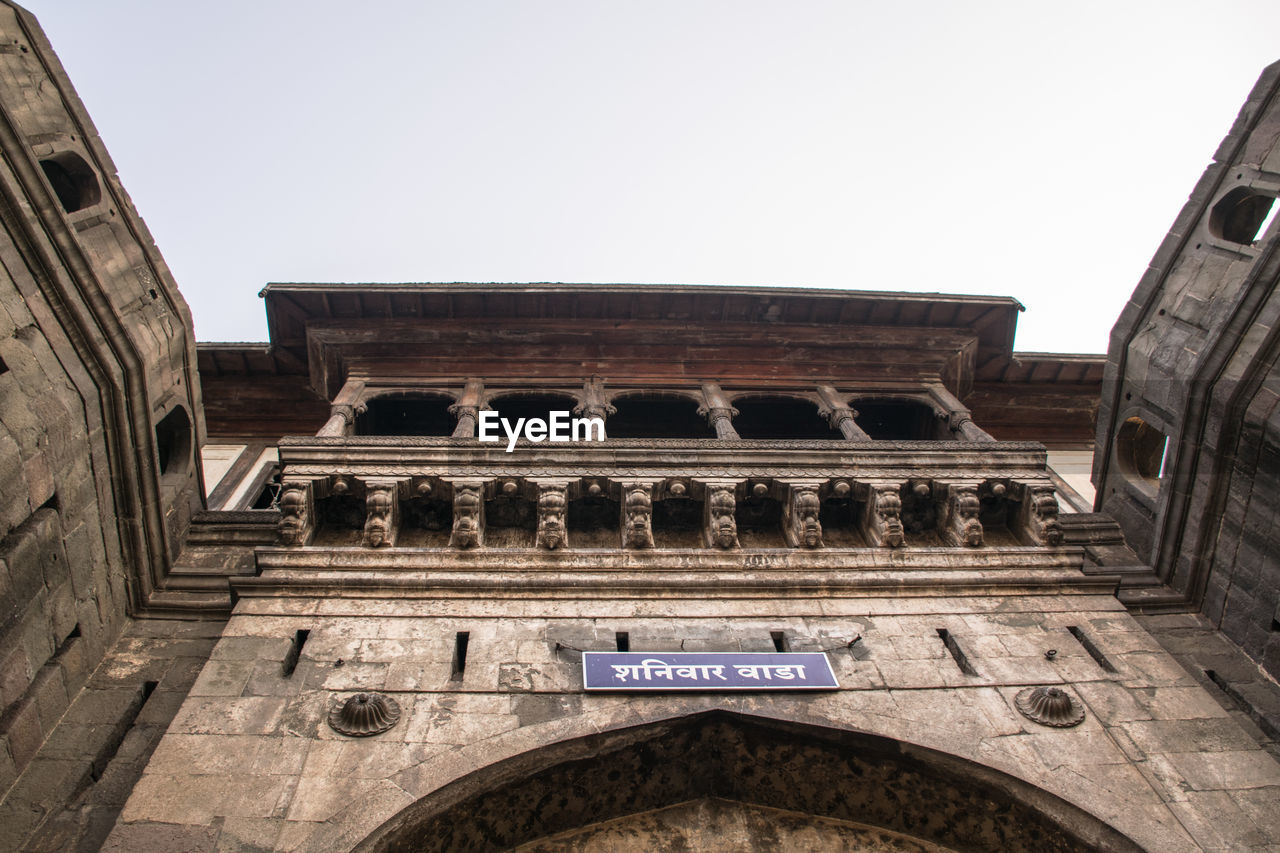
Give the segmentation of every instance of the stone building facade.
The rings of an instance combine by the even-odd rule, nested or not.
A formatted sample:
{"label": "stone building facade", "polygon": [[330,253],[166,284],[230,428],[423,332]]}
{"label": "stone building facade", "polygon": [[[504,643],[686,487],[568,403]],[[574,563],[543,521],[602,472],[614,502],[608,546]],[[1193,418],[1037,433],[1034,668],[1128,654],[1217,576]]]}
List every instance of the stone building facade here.
{"label": "stone building facade", "polygon": [[[1275,849],[1280,772],[1261,700],[1223,693],[1177,642],[1221,643],[1220,681],[1231,688],[1266,648],[1193,615],[1217,600],[1160,568],[1168,494],[1199,494],[1169,483],[1188,451],[1142,492],[1151,439],[1130,418],[1207,453],[1216,446],[1183,434],[1187,400],[1154,411],[1156,384],[1133,385],[1136,363],[1174,337],[1141,331],[1133,314],[1202,288],[1168,275],[1140,286],[1109,357],[1013,353],[1014,299],[869,292],[650,286],[270,284],[263,292],[271,343],[195,345],[186,309],[55,57],[29,14],[3,3],[0,46],[1,209],[0,462],[0,667],[0,850],[210,850],[1033,849]],[[1209,292],[1198,353],[1235,336],[1257,386],[1208,387],[1263,418],[1218,421],[1254,443],[1223,494],[1247,494],[1237,528],[1227,499],[1221,529],[1245,542],[1266,499],[1265,351],[1214,297],[1266,305],[1275,228],[1257,246],[1237,244],[1249,271]],[[1278,114],[1268,70],[1212,172],[1224,181],[1197,193],[1217,234],[1257,215]],[[684,654],[728,654],[719,667],[752,669],[753,689],[672,690]],[[480,440],[491,419],[557,419],[600,422],[604,436]],[[652,691],[585,690],[584,658],[602,651]],[[830,664],[836,689],[782,690],[800,660]],[[1099,497],[1071,473],[1097,440]],[[1265,549],[1258,549],[1256,599],[1275,594]],[[1195,575],[1211,590],[1226,560]]]}

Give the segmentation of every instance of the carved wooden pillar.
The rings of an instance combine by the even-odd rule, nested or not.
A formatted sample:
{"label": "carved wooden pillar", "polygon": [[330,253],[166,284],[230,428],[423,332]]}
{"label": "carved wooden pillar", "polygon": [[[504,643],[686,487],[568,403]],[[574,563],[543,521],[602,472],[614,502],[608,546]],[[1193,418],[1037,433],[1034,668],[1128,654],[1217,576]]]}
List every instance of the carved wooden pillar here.
{"label": "carved wooden pillar", "polygon": [[329,419],[316,435],[321,436],[341,436],[351,434],[356,415],[366,410],[362,399],[367,384],[361,379],[348,379],[331,404],[331,413]]}
{"label": "carved wooden pillar", "polygon": [[723,549],[731,549],[739,547],[735,515],[736,505],[736,482],[707,482],[705,488],[703,541],[705,546]]}
{"label": "carved wooden pillar", "polygon": [[784,534],[787,544],[792,547],[818,548],[823,546],[820,519],[821,502],[818,482],[811,483],[790,483],[787,488],[787,498],[784,508]]}
{"label": "carved wooden pillar", "polygon": [[394,545],[398,534],[399,524],[399,483],[395,480],[365,480],[366,504],[366,516],[362,544],[372,548],[386,547]]}
{"label": "carved wooden pillar", "polygon": [[701,388],[704,399],[704,404],[698,408],[698,414],[707,417],[710,425],[715,429],[717,438],[735,440],[740,438],[732,424],[732,418],[739,412],[731,406],[717,383],[704,383]]}
{"label": "carved wooden pillar", "polygon": [[606,424],[602,437],[607,438],[607,418],[616,412],[616,408],[607,402],[604,392],[604,384],[602,378],[593,375],[584,383],[581,401],[574,407],[572,414],[581,418],[597,418]]}
{"label": "carved wooden pillar", "polygon": [[628,481],[622,483],[621,528],[622,547],[629,549],[648,549],[654,547],[652,528],[653,491],[658,481]]}
{"label": "carved wooden pillar", "polygon": [[859,522],[860,529],[868,544],[873,547],[886,547],[897,548],[904,544],[904,532],[901,518],[902,504],[900,492],[901,484],[896,482],[871,482],[859,484],[859,491],[865,495],[864,507]]}
{"label": "carved wooden pillar", "polygon": [[455,416],[457,422],[451,437],[460,438],[469,438],[475,436],[481,397],[484,388],[482,380],[475,378],[470,378],[466,382],[463,392],[456,402],[448,407],[449,413]]}
{"label": "carved wooden pillar", "polygon": [[872,438],[856,424],[855,419],[858,413],[848,405],[845,399],[837,392],[833,386],[823,385],[817,387],[822,404],[819,408],[819,414],[827,419],[832,427],[839,430],[846,440],[859,441],[868,441]]}
{"label": "carved wooden pillar", "polygon": [[286,478],[282,483],[279,505],[281,516],[278,526],[278,535],[280,543],[286,546],[304,546],[309,544],[314,534],[314,488],[311,480],[298,480]]}
{"label": "carved wooden pillar", "polygon": [[959,439],[968,441],[995,442],[995,438],[980,428],[973,422],[970,411],[943,385],[937,384],[929,386],[930,394],[942,411],[939,415],[948,419],[948,428]]}
{"label": "carved wooden pillar", "polygon": [[945,486],[945,502],[940,524],[940,531],[945,542],[949,544],[970,547],[977,547],[983,545],[983,529],[978,517],[981,505],[978,493],[978,483],[950,483]]}
{"label": "carved wooden pillar", "polygon": [[483,546],[484,526],[484,481],[476,480],[458,480],[452,481],[453,491],[453,520],[449,546],[463,549]]}
{"label": "carved wooden pillar", "polygon": [[567,494],[568,483],[564,481],[536,481],[538,492],[537,504],[538,518],[536,533],[536,548],[551,550],[568,547],[568,537],[566,520],[568,499]]}
{"label": "carved wooden pillar", "polygon": [[1018,513],[1017,531],[1019,538],[1024,544],[1056,546],[1062,544],[1064,533],[1059,521],[1060,508],[1056,496],[1054,486],[1048,483],[1013,483],[1013,497],[1021,502]]}

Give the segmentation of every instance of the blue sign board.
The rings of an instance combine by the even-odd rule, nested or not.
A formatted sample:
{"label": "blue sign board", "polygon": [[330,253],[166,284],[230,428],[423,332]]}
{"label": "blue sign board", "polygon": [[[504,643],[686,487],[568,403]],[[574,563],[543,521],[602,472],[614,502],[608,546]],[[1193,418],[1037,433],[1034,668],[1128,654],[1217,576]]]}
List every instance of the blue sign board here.
{"label": "blue sign board", "polygon": [[825,653],[670,653],[648,652],[583,652],[584,686],[587,691],[711,691],[834,690],[839,686]]}

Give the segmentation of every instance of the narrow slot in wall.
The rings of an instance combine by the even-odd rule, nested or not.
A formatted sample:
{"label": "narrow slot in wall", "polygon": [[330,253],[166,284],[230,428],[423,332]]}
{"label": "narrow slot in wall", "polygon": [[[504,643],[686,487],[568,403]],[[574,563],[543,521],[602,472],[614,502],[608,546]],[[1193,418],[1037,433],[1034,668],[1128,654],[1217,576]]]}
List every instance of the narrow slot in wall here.
{"label": "narrow slot in wall", "polygon": [[1103,670],[1112,673],[1118,672],[1116,667],[1112,664],[1084,631],[1077,626],[1068,626],[1067,629],[1076,640]]}
{"label": "narrow slot in wall", "polygon": [[967,675],[978,675],[977,671],[957,642],[946,628],[937,628],[937,633],[960,670]]}
{"label": "narrow slot in wall", "polygon": [[290,647],[282,663],[282,678],[290,678],[295,670],[303,648],[309,636],[309,629],[298,629],[295,634]]}
{"label": "narrow slot in wall", "polygon": [[469,640],[469,632],[457,632],[455,638],[455,644],[452,668],[451,680],[456,681],[461,681],[464,677]]}
{"label": "narrow slot in wall", "polygon": [[784,631],[770,631],[771,637],[776,652],[783,653],[791,651],[789,641]]}
{"label": "narrow slot in wall", "polygon": [[617,651],[622,652],[630,652],[629,632],[615,632],[615,643]]}

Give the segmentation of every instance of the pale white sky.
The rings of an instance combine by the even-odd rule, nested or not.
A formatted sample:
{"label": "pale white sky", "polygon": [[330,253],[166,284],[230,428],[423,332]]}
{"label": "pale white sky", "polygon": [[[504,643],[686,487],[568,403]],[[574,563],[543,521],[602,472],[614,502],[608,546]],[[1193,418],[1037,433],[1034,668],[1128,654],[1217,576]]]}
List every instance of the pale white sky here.
{"label": "pale white sky", "polygon": [[1280,4],[1274,0],[1199,2],[754,2],[750,0],[454,2],[27,0],[59,53],[192,309],[201,340],[265,340],[265,319],[257,292],[267,281],[569,281],[813,286],[1009,295],[1023,302],[1016,349],[1102,353],[1112,323],[1263,67],[1280,57]]}

